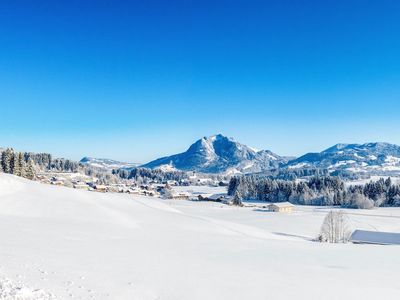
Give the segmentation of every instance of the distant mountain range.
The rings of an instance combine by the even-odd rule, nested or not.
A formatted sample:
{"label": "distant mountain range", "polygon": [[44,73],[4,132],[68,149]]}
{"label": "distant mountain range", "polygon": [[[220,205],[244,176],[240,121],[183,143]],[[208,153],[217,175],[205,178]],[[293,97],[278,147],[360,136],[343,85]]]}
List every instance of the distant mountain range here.
{"label": "distant mountain range", "polygon": [[186,171],[194,171],[206,173],[223,173],[227,174],[244,173],[252,173],[264,171],[282,166],[288,162],[287,158],[278,155],[268,150],[258,151],[240,143],[231,138],[219,134],[208,137],[204,137],[192,144],[186,152],[158,159],[141,166],[148,168],[174,169]]}
{"label": "distant mountain range", "polygon": [[387,143],[368,143],[364,144],[338,144],[319,153],[309,153],[291,161],[284,167],[290,169],[317,168],[322,169],[326,169],[333,172],[339,170],[357,173],[385,174],[396,173],[400,173],[400,146]]}
{"label": "distant mountain range", "polygon": [[[259,151],[220,134],[201,138],[190,146],[187,151],[182,153],[160,158],[140,166],[141,167],[171,171],[176,170],[228,175],[237,174],[259,173],[273,170],[296,171],[307,169],[323,169],[331,173],[346,173],[386,175],[400,175],[400,146],[387,143],[343,144],[338,144],[319,153],[309,153],[297,158],[284,157],[267,150]],[[80,163],[106,169],[129,168],[138,167],[140,164],[120,162],[108,159],[100,159],[85,157]]]}
{"label": "distant mountain range", "polygon": [[108,169],[113,170],[111,169],[129,168],[136,167],[140,165],[141,164],[133,163],[129,163],[121,162],[109,159],[95,158],[89,157],[85,157],[80,160],[81,164],[97,168],[104,169]]}

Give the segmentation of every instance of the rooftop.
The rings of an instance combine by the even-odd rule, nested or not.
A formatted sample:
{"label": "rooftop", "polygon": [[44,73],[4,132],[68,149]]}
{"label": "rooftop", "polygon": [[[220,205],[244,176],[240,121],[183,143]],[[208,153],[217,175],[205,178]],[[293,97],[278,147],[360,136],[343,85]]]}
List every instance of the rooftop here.
{"label": "rooftop", "polygon": [[289,202],[280,202],[276,203],[272,203],[268,205],[273,205],[277,207],[294,207],[294,205]]}
{"label": "rooftop", "polygon": [[351,236],[350,240],[351,242],[360,243],[376,244],[385,245],[400,245],[400,233],[384,232],[375,231],[355,230]]}

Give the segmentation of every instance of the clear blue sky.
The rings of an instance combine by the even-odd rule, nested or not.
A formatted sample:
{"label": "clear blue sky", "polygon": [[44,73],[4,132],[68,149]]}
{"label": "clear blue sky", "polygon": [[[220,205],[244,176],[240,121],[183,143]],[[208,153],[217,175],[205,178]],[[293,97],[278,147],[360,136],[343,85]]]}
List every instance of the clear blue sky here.
{"label": "clear blue sky", "polygon": [[281,155],[299,155],[309,151],[319,151],[339,142],[385,141],[400,144],[400,1],[337,0],[293,1],[172,1],[72,1],[29,1],[5,0],[0,3],[0,145],[25,150],[51,152],[58,156],[78,159],[85,155],[143,162],[164,155],[183,151],[192,142],[202,136],[220,133],[234,137],[239,141],[260,149],[269,149]]}

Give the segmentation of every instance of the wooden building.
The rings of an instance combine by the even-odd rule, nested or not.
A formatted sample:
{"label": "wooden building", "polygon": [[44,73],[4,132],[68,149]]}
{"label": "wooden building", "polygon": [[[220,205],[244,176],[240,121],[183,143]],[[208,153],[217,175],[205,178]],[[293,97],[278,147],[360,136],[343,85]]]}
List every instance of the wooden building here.
{"label": "wooden building", "polygon": [[289,202],[277,202],[279,203],[275,203],[268,205],[268,210],[269,210],[273,212],[282,212],[289,213],[293,211],[294,207],[294,205]]}

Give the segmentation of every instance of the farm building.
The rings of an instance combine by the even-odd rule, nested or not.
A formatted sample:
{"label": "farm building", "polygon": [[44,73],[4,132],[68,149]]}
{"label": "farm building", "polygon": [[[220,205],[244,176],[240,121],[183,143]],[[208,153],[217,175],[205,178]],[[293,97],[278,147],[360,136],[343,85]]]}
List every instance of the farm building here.
{"label": "farm building", "polygon": [[89,190],[90,187],[86,184],[84,183],[76,183],[78,184],[74,184],[73,187],[76,189]]}
{"label": "farm building", "polygon": [[171,198],[171,199],[184,200],[188,200],[190,198],[190,194],[185,192],[181,192],[179,193],[172,193]]}
{"label": "farm building", "polygon": [[51,181],[51,184],[54,185],[59,186],[63,186],[64,185],[64,181],[62,180],[54,180],[56,181]]}
{"label": "farm building", "polygon": [[226,194],[201,194],[198,196],[198,200],[203,201],[211,201],[216,202],[229,203],[233,197]]}
{"label": "farm building", "polygon": [[108,190],[107,186],[103,185],[95,185],[94,188],[96,191],[105,193],[105,192],[109,191]]}
{"label": "farm building", "polygon": [[351,242],[357,244],[366,244],[387,245],[400,245],[400,233],[382,232],[375,231],[355,230],[351,236],[350,239]]}
{"label": "farm building", "polygon": [[141,193],[141,191],[139,189],[135,188],[132,188],[128,189],[127,193],[129,194],[136,195],[140,195]]}
{"label": "farm building", "polygon": [[275,212],[292,212],[294,208],[294,205],[289,202],[281,202],[279,203],[275,203],[268,205],[268,210]]}

